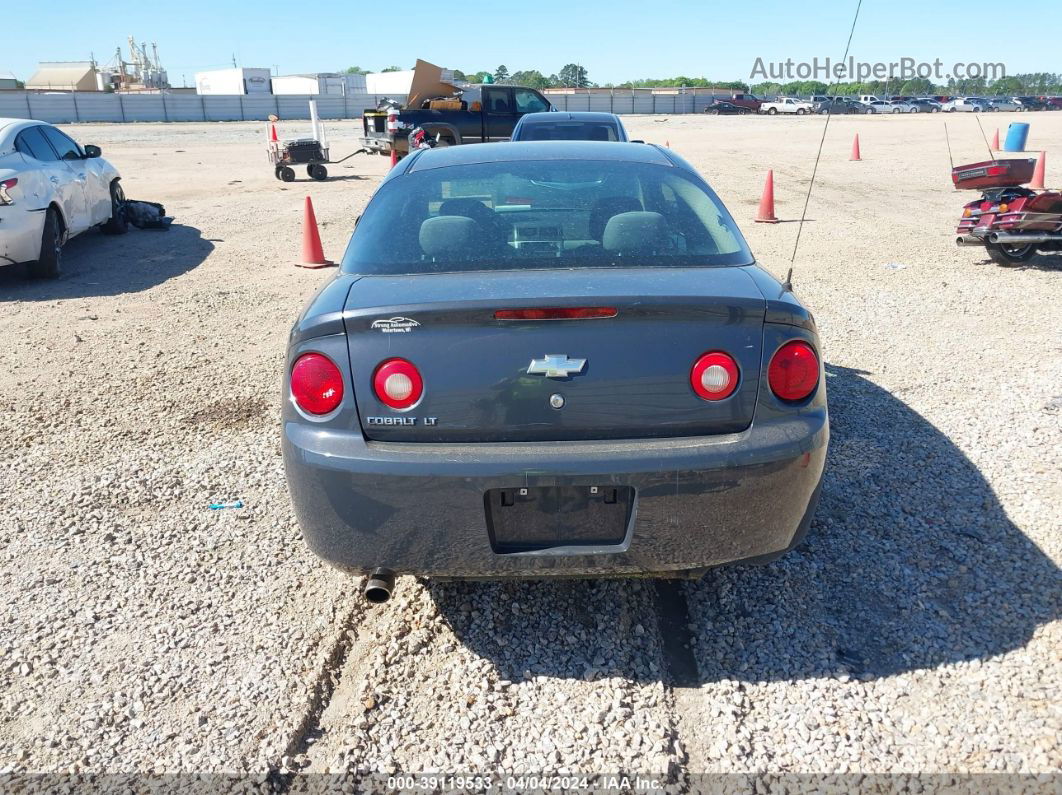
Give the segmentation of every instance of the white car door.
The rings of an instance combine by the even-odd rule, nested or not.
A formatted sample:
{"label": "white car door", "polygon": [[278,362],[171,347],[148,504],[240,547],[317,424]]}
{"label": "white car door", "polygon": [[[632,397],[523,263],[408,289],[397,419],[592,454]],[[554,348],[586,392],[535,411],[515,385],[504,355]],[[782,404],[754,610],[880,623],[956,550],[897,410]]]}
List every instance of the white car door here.
{"label": "white car door", "polygon": [[78,234],[94,224],[92,209],[90,205],[88,179],[89,174],[83,152],[73,140],[55,128],[42,124],[38,129],[42,132],[57,154],[62,165],[66,166],[66,175],[58,174],[58,181],[52,180],[63,199],[63,206],[71,236]]}
{"label": "white car door", "polygon": [[72,170],[59,156],[44,133],[45,125],[40,125],[23,129],[16,138],[16,148],[26,159],[28,164],[38,174],[34,184],[33,194],[37,203],[43,206],[54,200],[58,203],[71,235],[81,231],[78,213],[85,215],[84,189],[74,177]]}

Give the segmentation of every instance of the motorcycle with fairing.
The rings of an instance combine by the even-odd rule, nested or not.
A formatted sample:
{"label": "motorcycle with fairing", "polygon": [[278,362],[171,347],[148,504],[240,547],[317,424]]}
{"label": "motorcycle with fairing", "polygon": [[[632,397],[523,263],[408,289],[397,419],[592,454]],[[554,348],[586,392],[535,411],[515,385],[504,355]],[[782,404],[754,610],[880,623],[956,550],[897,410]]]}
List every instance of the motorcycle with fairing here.
{"label": "motorcycle with fairing", "polygon": [[1001,159],[955,167],[952,171],[953,184],[959,189],[975,189],[981,191],[981,198],[965,204],[957,230],[957,245],[984,247],[989,257],[999,265],[1012,265],[1024,263],[1037,253],[1062,251],[1062,192],[1022,187],[1033,180],[1036,161],[1031,159]]}

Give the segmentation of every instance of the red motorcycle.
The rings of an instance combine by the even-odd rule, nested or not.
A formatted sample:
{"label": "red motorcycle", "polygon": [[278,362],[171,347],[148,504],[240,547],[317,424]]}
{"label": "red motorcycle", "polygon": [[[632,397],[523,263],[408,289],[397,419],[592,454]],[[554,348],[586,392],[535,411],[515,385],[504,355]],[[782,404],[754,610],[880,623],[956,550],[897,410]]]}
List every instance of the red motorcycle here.
{"label": "red motorcycle", "polygon": [[982,192],[981,198],[965,205],[957,230],[958,246],[983,246],[992,260],[1001,265],[1023,264],[1038,252],[1062,251],[1062,193],[1057,191],[1035,190],[1021,186],[1032,181],[1035,164],[1033,159],[1004,159],[959,166],[952,170],[953,183],[957,189],[976,189]]}

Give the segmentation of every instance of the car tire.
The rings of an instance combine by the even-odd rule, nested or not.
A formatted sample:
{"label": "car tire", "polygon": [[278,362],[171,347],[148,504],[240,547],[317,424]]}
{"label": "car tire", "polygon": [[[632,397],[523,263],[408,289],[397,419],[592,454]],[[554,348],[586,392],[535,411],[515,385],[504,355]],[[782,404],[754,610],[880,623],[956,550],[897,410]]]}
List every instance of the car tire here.
{"label": "car tire", "polygon": [[124,192],[118,180],[113,180],[110,186],[111,208],[111,216],[105,223],[101,225],[101,229],[105,234],[118,235],[127,233],[129,226],[124,207],[125,197]]}
{"label": "car tire", "polygon": [[326,167],[320,164],[311,164],[307,170],[309,175],[313,180],[322,181],[327,179],[328,173]]}
{"label": "car tire", "polygon": [[986,250],[991,260],[1000,266],[1011,266],[1024,263],[1036,254],[1036,247],[1033,243],[1020,246],[986,243]]}
{"label": "car tire", "polygon": [[27,267],[30,277],[40,279],[48,278],[55,279],[61,274],[63,233],[62,222],[57,210],[53,207],[49,207],[46,211],[42,237],[41,249],[38,260],[29,263]]}
{"label": "car tire", "polygon": [[717,109],[713,110],[708,111],[709,115],[713,115],[717,116],[720,115],[720,111]]}
{"label": "car tire", "polygon": [[777,109],[775,108],[769,108],[766,113],[770,116],[773,116],[777,114]]}
{"label": "car tire", "polygon": [[796,115],[799,116],[805,115],[805,110],[802,108],[798,108],[796,111]]}
{"label": "car tire", "polygon": [[277,173],[280,179],[285,182],[293,182],[295,179],[295,173],[293,169],[287,166],[284,166],[277,169]]}

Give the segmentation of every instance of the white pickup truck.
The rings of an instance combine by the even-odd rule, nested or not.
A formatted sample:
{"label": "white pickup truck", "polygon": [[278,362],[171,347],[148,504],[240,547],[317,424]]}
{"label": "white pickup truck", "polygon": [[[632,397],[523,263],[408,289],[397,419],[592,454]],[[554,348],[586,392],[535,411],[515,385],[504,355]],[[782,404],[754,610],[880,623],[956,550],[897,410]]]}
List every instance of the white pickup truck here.
{"label": "white pickup truck", "polygon": [[784,113],[799,115],[809,114],[813,112],[813,106],[811,102],[793,98],[779,97],[775,102],[764,102],[758,112],[773,115]]}

